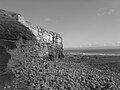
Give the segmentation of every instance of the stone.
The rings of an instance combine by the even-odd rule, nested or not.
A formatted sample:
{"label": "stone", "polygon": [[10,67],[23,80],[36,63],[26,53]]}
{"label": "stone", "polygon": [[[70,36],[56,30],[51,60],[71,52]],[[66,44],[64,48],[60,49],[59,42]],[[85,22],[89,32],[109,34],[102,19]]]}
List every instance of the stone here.
{"label": "stone", "polygon": [[102,84],[102,86],[103,88],[101,89],[105,90],[109,89],[111,86],[111,84],[107,83],[106,83]]}

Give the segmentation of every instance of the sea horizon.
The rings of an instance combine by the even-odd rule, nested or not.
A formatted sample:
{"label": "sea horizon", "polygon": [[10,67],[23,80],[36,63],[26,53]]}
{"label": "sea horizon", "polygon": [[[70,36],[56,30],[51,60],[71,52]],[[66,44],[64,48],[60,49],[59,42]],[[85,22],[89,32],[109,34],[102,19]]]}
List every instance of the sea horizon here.
{"label": "sea horizon", "polygon": [[118,48],[97,48],[99,49],[95,48],[77,48],[73,49],[75,48],[72,48],[68,49],[64,49],[64,53],[74,54],[77,55],[75,54],[86,55],[107,55],[110,56],[108,55],[113,56],[120,56],[120,49]]}

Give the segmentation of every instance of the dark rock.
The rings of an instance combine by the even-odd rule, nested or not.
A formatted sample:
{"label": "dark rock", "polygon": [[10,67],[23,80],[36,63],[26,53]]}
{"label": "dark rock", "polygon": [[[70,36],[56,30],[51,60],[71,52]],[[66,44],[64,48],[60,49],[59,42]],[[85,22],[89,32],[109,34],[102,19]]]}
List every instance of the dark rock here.
{"label": "dark rock", "polygon": [[9,59],[11,59],[11,55],[8,53],[7,52],[5,48],[1,46],[0,47],[0,72],[4,71],[4,70],[7,66],[8,61],[9,63]]}
{"label": "dark rock", "polygon": [[96,87],[94,83],[89,83],[89,88],[92,90],[96,90]]}
{"label": "dark rock", "polygon": [[1,21],[0,19],[0,39],[13,40],[19,40],[22,36],[22,38],[27,40],[31,40],[34,38],[32,37],[36,37],[30,32],[30,30],[18,22],[16,21]]}
{"label": "dark rock", "polygon": [[105,83],[101,86],[103,87],[102,90],[106,90],[110,88],[111,86],[111,84],[107,83]]}
{"label": "dark rock", "polygon": [[0,40],[0,46],[1,46],[9,50],[10,48],[11,50],[18,47],[16,45],[15,42],[9,40],[1,39]]}

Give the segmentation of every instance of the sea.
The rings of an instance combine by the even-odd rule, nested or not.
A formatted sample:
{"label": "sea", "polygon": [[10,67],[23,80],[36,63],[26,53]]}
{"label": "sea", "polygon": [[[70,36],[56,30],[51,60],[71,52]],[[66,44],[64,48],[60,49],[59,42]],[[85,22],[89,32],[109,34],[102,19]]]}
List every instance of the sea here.
{"label": "sea", "polygon": [[77,54],[84,55],[105,55],[116,56],[120,56],[120,49],[65,49],[64,52],[64,54],[70,54],[79,55]]}

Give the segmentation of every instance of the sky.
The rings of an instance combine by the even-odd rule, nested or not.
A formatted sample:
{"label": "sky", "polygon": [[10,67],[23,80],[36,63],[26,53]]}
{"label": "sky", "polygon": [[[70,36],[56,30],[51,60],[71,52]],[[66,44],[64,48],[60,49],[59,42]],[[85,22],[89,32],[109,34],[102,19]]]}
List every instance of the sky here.
{"label": "sky", "polygon": [[19,13],[25,17],[25,20],[27,20],[33,23],[34,24],[44,28],[47,30],[53,31],[59,33],[63,38],[63,44],[64,48],[73,48],[99,46],[119,46],[120,44],[120,0],[0,0],[0,8],[3,9]]}

